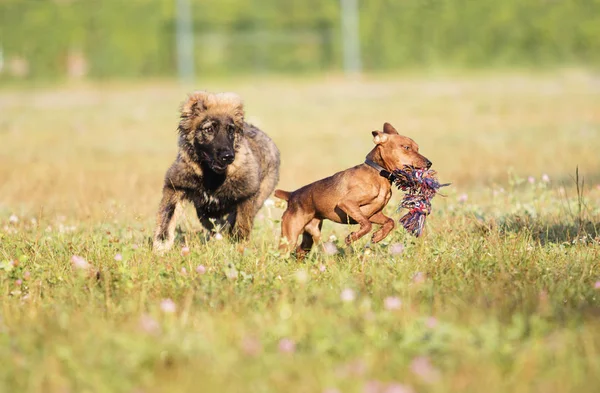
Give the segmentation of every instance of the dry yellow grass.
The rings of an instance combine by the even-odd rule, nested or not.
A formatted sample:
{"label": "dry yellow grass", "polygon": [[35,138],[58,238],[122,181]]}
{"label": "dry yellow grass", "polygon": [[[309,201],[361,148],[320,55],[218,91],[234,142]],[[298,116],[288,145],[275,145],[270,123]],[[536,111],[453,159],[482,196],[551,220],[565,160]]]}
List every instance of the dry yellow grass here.
{"label": "dry yellow grass", "polygon": [[97,85],[6,91],[0,91],[2,153],[0,157],[0,207],[35,214],[41,209],[79,217],[101,217],[116,206],[123,209],[118,214],[145,219],[153,214],[159,199],[163,174],[176,154],[177,110],[186,93],[194,89],[238,92],[246,101],[247,119],[263,128],[274,138],[282,153],[281,188],[294,188],[360,162],[371,147],[370,131],[381,127],[386,120],[420,144],[421,152],[432,160],[442,179],[453,182],[455,191],[468,191],[493,182],[506,183],[509,168],[524,176],[546,173],[556,180],[569,178],[577,164],[590,181],[600,181],[600,160],[596,149],[600,144],[600,80],[596,75],[574,71],[550,74],[518,74],[466,77],[406,77],[366,78],[352,82],[336,78],[297,80],[264,79],[200,83],[188,87],[166,84],[124,85]]}

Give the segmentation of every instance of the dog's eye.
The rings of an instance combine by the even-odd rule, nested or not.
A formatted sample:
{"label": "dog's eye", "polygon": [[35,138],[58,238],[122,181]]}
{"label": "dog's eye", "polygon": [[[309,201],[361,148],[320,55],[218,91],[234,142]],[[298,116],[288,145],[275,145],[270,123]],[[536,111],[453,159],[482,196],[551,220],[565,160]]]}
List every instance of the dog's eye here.
{"label": "dog's eye", "polygon": [[214,130],[214,127],[211,125],[207,125],[202,128],[202,131],[205,133],[212,134]]}
{"label": "dog's eye", "polygon": [[404,149],[408,151],[409,149],[410,151],[410,146],[406,145],[407,146],[403,146]]}
{"label": "dog's eye", "polygon": [[232,125],[228,125],[227,129],[229,134],[232,135],[235,131],[235,127]]}

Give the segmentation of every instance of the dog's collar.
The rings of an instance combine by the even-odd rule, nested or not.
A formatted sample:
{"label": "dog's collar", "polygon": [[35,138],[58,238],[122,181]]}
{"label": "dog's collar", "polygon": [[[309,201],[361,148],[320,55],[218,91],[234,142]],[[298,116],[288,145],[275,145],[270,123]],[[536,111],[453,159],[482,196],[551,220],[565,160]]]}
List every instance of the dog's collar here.
{"label": "dog's collar", "polygon": [[373,168],[379,172],[379,175],[385,178],[391,182],[389,183],[393,183],[396,178],[396,176],[394,173],[387,170],[381,166],[371,160],[367,158],[364,163]]}

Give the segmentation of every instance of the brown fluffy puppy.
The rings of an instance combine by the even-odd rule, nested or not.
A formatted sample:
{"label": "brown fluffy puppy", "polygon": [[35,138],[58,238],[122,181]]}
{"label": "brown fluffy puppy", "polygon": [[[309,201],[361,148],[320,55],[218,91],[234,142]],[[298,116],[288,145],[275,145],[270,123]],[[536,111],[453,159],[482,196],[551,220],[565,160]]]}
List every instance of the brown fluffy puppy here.
{"label": "brown fluffy puppy", "polygon": [[393,170],[409,165],[419,168],[430,168],[431,162],[418,152],[418,145],[410,138],[399,135],[395,128],[388,123],[384,123],[383,132],[373,131],[375,147],[368,153],[365,162],[321,180],[312,183],[292,192],[276,190],[275,196],[289,202],[282,218],[282,232],[280,249],[290,251],[296,246],[298,237],[302,233],[302,241],[296,252],[301,257],[312,248],[313,243],[320,241],[322,221],[326,219],[342,224],[359,224],[360,228],[346,237],[347,245],[372,231],[372,222],[383,226],[372,235],[372,241],[376,243],[385,238],[394,227],[394,220],[382,213],[391,196],[391,183],[388,176]]}
{"label": "brown fluffy puppy", "polygon": [[185,200],[194,204],[199,220],[206,229],[213,230],[215,222],[223,225],[228,224],[231,233],[238,239],[247,239],[252,229],[254,217],[274,188],[278,180],[280,163],[279,152],[273,141],[261,130],[245,122],[243,104],[239,96],[232,93],[215,94],[200,91],[192,93],[182,106],[179,127],[179,151],[176,159],[166,173],[163,190],[163,196],[159,208],[153,244],[154,251],[159,253],[171,248],[173,244],[177,217]]}

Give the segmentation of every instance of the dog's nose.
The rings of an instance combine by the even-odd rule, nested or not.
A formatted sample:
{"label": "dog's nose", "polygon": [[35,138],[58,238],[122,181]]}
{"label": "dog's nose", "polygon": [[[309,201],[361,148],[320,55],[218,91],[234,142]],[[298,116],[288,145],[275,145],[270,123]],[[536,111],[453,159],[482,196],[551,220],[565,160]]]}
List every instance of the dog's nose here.
{"label": "dog's nose", "polygon": [[426,166],[428,170],[432,165],[432,162],[427,159],[426,160]]}
{"label": "dog's nose", "polygon": [[225,150],[218,153],[218,158],[221,163],[226,165],[231,164],[234,160],[234,154],[231,150]]}

